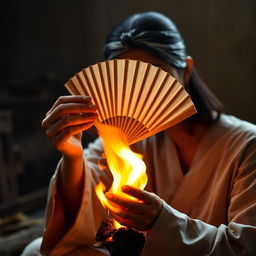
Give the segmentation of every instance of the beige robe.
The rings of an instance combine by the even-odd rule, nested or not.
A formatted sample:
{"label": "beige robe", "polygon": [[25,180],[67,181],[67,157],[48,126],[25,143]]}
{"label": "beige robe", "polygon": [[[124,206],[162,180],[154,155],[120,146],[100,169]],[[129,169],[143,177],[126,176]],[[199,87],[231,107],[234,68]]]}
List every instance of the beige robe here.
{"label": "beige robe", "polygon": [[[143,251],[142,256],[165,255],[256,255],[256,126],[231,116],[222,115],[220,121],[210,127],[201,142],[187,174],[183,175],[175,146],[166,133],[157,134],[132,146],[133,150],[144,155],[149,180],[146,189],[155,193],[163,199],[163,205],[160,213],[147,239]],[[51,182],[47,212],[47,222],[41,249],[42,255],[105,255],[101,252],[95,252],[91,246],[95,243],[95,235],[102,220],[107,216],[96,195],[94,189],[100,178],[105,183],[111,182],[106,172],[99,170],[97,162],[102,152],[102,147],[99,138],[85,150],[85,186],[81,206],[74,224],[64,235],[64,222],[65,218],[61,201],[56,185],[58,174],[58,168]]]}

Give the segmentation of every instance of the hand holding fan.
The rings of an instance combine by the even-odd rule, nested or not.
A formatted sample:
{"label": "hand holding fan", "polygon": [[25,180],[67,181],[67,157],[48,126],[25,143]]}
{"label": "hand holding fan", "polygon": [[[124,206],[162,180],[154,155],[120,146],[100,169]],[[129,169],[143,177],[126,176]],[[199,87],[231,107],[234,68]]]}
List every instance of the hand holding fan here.
{"label": "hand holding fan", "polygon": [[123,59],[115,59],[97,63],[82,70],[70,79],[65,85],[69,92],[74,95],[86,95],[92,97],[92,103],[97,106],[99,115],[98,122],[110,125],[119,128],[126,137],[128,144],[132,144],[161,131],[179,122],[196,113],[194,105],[184,87],[173,77],[168,73],[159,68],[147,63],[135,60]]}

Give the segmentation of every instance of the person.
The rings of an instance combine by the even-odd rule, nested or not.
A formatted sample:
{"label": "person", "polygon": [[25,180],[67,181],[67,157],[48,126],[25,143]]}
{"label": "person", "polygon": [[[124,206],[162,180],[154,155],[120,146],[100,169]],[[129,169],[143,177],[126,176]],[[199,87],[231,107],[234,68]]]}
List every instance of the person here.
{"label": "person", "polygon": [[[126,58],[144,61],[159,67],[171,74],[185,87],[196,107],[197,114],[165,130],[131,146],[132,150],[143,155],[147,168],[148,182],[144,191],[128,186],[123,186],[123,192],[139,199],[141,204],[110,193],[106,193],[107,199],[121,208],[118,212],[110,211],[111,215],[122,224],[143,231],[147,231],[146,241],[141,255],[256,255],[256,129],[255,125],[224,113],[221,103],[200,78],[196,72],[192,58],[187,55],[184,42],[176,26],[171,19],[160,13],[148,12],[131,15],[118,23],[108,35],[104,49],[105,59]],[[41,246],[41,255],[107,255],[106,251],[94,247],[96,234],[101,222],[107,217],[107,213],[99,201],[93,189],[100,180],[109,188],[113,178],[107,167],[102,171],[97,162],[102,160],[103,150],[100,139],[97,139],[84,150],[81,143],[82,132],[93,126],[97,118],[97,107],[92,104],[89,96],[62,96],[56,101],[43,120],[42,125],[55,148],[63,154],[51,181],[47,208],[46,225],[43,238],[38,240],[37,247]],[[25,248],[24,255],[29,255],[30,248]]]}

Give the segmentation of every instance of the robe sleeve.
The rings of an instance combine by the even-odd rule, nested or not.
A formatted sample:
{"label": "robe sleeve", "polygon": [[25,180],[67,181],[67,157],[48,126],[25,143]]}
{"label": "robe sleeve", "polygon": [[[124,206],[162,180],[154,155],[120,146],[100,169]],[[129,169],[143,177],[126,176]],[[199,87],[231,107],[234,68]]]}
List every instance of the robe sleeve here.
{"label": "robe sleeve", "polygon": [[96,184],[101,180],[106,185],[106,183],[111,183],[111,179],[108,173],[99,169],[97,163],[98,159],[101,157],[102,147],[99,139],[92,143],[91,143],[85,151],[84,164],[83,173],[84,171],[84,185],[80,208],[72,226],[66,231],[65,228],[65,213],[57,185],[59,177],[59,173],[61,161],[58,165],[55,173],[50,183],[46,213],[46,226],[44,232],[41,250],[42,255],[52,255],[50,256],[68,255],[78,248],[83,246],[83,253],[88,253],[85,255],[106,255],[94,251],[93,253],[92,245],[95,244],[95,236],[100,224],[106,216],[106,212],[99,201],[94,189]]}
{"label": "robe sleeve", "polygon": [[196,219],[193,219],[186,215],[176,210],[164,202],[160,213],[148,237],[142,254],[143,256],[164,255],[212,255],[216,256],[227,255],[256,255],[256,152],[255,145],[249,146],[246,153],[241,156],[242,159],[237,170],[236,176],[233,183],[233,187],[230,196],[230,205],[228,211],[228,225],[221,225],[217,227]]}

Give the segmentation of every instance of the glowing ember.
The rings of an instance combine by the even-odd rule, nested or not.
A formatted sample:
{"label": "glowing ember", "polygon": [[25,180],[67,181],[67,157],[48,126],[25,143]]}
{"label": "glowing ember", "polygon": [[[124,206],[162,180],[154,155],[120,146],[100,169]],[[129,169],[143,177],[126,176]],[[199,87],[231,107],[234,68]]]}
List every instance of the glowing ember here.
{"label": "glowing ember", "polygon": [[[129,147],[125,135],[117,128],[110,126],[102,124],[97,124],[96,126],[102,139],[104,149],[108,165],[112,173],[113,177],[113,183],[109,191],[109,192],[114,193],[133,200],[138,200],[134,198],[124,193],[123,193],[121,189],[122,185],[129,185],[143,190],[147,183],[146,167],[144,162],[142,160],[142,155],[133,152]],[[102,204],[105,208],[114,209],[113,205],[110,204],[104,194],[105,190],[105,187],[103,183],[99,183],[96,187],[96,193]],[[115,221],[115,227],[118,228],[122,226],[119,223]]]}

